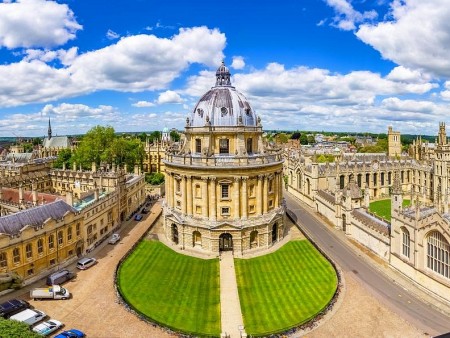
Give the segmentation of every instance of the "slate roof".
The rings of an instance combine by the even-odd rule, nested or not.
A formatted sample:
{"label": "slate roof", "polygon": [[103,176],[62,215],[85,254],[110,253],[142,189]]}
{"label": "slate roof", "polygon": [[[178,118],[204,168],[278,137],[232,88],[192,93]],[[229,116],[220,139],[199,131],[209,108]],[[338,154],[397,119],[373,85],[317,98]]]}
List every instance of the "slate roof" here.
{"label": "slate roof", "polygon": [[70,146],[69,138],[66,136],[54,136],[49,140],[48,138],[44,138],[43,145],[44,148],[69,148]]}
{"label": "slate roof", "polygon": [[41,226],[47,219],[62,219],[67,212],[77,213],[76,209],[70,206],[65,202],[61,200],[54,201],[55,202],[29,209],[10,215],[0,217],[0,234],[17,235],[25,226]]}
{"label": "slate roof", "polygon": [[8,161],[14,161],[18,163],[26,163],[33,159],[33,153],[8,153],[6,156],[5,160]]}
{"label": "slate roof", "polygon": [[[11,188],[2,188],[2,196],[1,200],[15,203],[19,203],[19,190]],[[46,193],[38,192],[38,203],[48,203],[53,202],[57,199],[64,199],[60,196],[54,195]],[[25,203],[32,203],[33,201],[32,195],[32,191],[27,191],[23,190],[23,198]]]}

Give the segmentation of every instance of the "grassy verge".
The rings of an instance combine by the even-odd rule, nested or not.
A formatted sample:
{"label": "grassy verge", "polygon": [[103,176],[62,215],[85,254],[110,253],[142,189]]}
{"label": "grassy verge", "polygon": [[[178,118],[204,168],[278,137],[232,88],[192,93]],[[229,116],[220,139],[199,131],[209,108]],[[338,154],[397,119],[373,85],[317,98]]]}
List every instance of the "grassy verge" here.
{"label": "grassy verge", "polygon": [[305,240],[291,241],[274,253],[248,260],[240,259],[235,260],[239,294],[246,332],[252,335],[267,335],[271,333],[281,332],[304,323],[322,310],[332,298],[337,286],[337,276],[332,266],[313,246],[309,241]]}
{"label": "grassy verge", "polygon": [[[391,221],[391,199],[387,199],[383,200],[375,201],[369,204],[369,211],[384,219],[389,222]],[[409,206],[410,205],[410,201],[408,199],[404,199],[406,200],[403,200],[403,207]]]}
{"label": "grassy verge", "polygon": [[209,261],[178,254],[157,241],[143,241],[129,257],[122,264],[118,273],[118,287],[125,300],[136,310],[145,316],[154,321],[170,328],[187,333],[202,336],[219,336],[221,328],[220,309],[219,267],[217,258]]}

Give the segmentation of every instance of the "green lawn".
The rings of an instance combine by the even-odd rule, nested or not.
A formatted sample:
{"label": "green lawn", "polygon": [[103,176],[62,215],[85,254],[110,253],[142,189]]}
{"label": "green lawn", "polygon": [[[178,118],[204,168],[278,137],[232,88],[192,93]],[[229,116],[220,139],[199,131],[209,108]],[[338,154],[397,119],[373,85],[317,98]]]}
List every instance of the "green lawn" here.
{"label": "green lawn", "polygon": [[[369,205],[369,211],[381,217],[390,223],[391,219],[391,199],[384,199],[386,200],[382,200],[371,202]],[[405,207],[410,205],[410,200],[406,199],[404,200],[403,201],[403,207]]]}
{"label": "green lawn", "polygon": [[337,276],[331,264],[306,240],[291,241],[275,252],[267,255],[251,259],[236,259],[235,262],[239,294],[246,332],[252,335],[263,335],[276,332],[280,332],[296,326],[308,320],[322,310],[329,302],[333,296],[337,286]]}
{"label": "green lawn", "polygon": [[178,254],[157,241],[143,241],[121,266],[118,273],[118,286],[121,293],[127,302],[138,311],[149,318],[168,327],[187,333],[204,336],[219,336],[221,328],[220,311],[219,266],[217,259],[205,260]]}

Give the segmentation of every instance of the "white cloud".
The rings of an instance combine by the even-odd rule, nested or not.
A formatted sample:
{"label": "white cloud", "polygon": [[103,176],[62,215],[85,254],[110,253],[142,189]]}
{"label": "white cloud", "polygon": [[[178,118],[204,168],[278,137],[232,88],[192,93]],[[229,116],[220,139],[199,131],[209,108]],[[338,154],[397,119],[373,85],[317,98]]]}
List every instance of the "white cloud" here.
{"label": "white cloud", "polygon": [[436,76],[446,78],[450,77],[450,61],[448,49],[450,42],[450,31],[449,27],[450,7],[447,0],[432,0],[428,1],[416,0],[408,0],[402,1],[396,0],[391,3],[391,10],[385,21],[374,24],[362,24],[356,34],[362,41],[370,45],[381,53],[384,58],[411,69],[421,69]]}
{"label": "white cloud", "polygon": [[144,107],[151,107],[155,106],[155,104],[151,102],[147,101],[139,101],[137,102],[132,104],[132,106],[141,108]]}
{"label": "white cloud", "polygon": [[76,32],[83,28],[77,22],[72,11],[66,4],[59,4],[55,1],[35,0],[18,0],[15,2],[6,2],[0,3],[0,46],[4,46],[9,49],[23,47],[27,48],[36,47],[45,47],[47,48],[62,45],[76,37]]}
{"label": "white cloud", "polygon": [[168,91],[161,93],[158,98],[157,101],[158,104],[177,103],[181,103],[184,101],[180,96],[179,94],[173,91],[169,90]]}
{"label": "white cloud", "polygon": [[108,105],[100,105],[96,108],[92,107],[82,104],[74,104],[62,103],[61,105],[55,106],[51,104],[45,105],[41,112],[42,116],[56,116],[60,120],[67,122],[68,121],[77,121],[83,118],[94,119],[93,123],[95,121],[97,125],[99,120],[107,122],[119,120],[119,113],[116,108]]}
{"label": "white cloud", "polygon": [[245,66],[245,62],[243,57],[241,56],[234,56],[233,59],[231,66],[234,69],[239,70],[244,68]]}
{"label": "white cloud", "polygon": [[109,28],[106,34],[106,37],[111,40],[114,40],[120,38],[120,34],[119,34],[115,32],[110,29]]}
{"label": "white cloud", "polygon": [[[356,24],[369,20],[373,20],[377,17],[377,13],[373,10],[371,11],[359,12],[355,10],[349,1],[345,0],[326,0],[327,4],[335,10],[336,15],[333,19],[333,25],[343,30],[353,30],[356,28]],[[323,25],[323,20],[320,24],[318,25]]]}
{"label": "white cloud", "polygon": [[[21,62],[4,65],[0,65],[0,77],[10,81],[0,81],[0,107],[16,106],[28,103],[45,102],[57,99],[90,93],[100,90],[114,90],[126,92],[137,92],[147,90],[159,90],[164,89],[192,63],[201,63],[209,66],[214,65],[224,57],[222,51],[225,46],[225,35],[216,29],[209,29],[205,27],[181,28],[179,33],[171,38],[159,38],[153,35],[140,35],[125,37],[116,43],[104,48],[78,55],[76,48],[72,48],[67,51],[42,51],[30,50]],[[60,59],[65,67],[59,68],[53,67],[43,62],[56,58]]]}

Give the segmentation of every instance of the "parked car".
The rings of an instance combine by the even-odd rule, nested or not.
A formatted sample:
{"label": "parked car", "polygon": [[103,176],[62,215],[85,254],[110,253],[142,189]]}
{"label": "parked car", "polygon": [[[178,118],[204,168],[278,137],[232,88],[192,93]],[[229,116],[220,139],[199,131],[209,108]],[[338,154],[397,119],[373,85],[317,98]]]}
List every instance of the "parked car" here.
{"label": "parked car", "polygon": [[115,244],[119,241],[120,241],[121,238],[119,234],[117,233],[113,233],[111,237],[108,242],[110,244]]}
{"label": "parked car", "polygon": [[26,309],[22,311],[11,316],[9,319],[19,321],[31,326],[45,319],[47,316],[44,312],[34,309]]}
{"label": "parked car", "polygon": [[98,261],[94,258],[93,258],[85,257],[87,258],[83,258],[78,261],[76,266],[77,266],[78,269],[84,270],[96,264],[97,262]]}
{"label": "parked car", "polygon": [[141,221],[143,217],[141,214],[136,214],[134,218],[135,221]]}
{"label": "parked car", "polygon": [[30,298],[33,298],[34,300],[49,299],[60,299],[65,300],[70,298],[70,292],[66,289],[58,285],[52,285],[54,286],[43,288],[36,288],[30,291]]}
{"label": "parked car", "polygon": [[80,338],[85,337],[85,335],[82,331],[75,329],[69,329],[71,330],[64,331],[54,337],[55,338]]}
{"label": "parked car", "polygon": [[149,209],[147,208],[143,208],[142,211],[142,213],[147,214],[149,211]]}
{"label": "parked car", "polygon": [[23,300],[17,299],[12,299],[0,304],[0,316],[4,318],[9,318],[9,317],[30,307],[29,303]]}
{"label": "parked car", "polygon": [[66,269],[62,270],[60,270],[53,273],[47,277],[47,279],[46,283],[48,286],[57,285],[61,284],[75,277],[75,274]]}
{"label": "parked car", "polygon": [[48,336],[49,335],[63,326],[64,325],[60,322],[56,320],[52,319],[49,320],[44,322],[33,327],[32,330],[37,333],[44,336]]}

